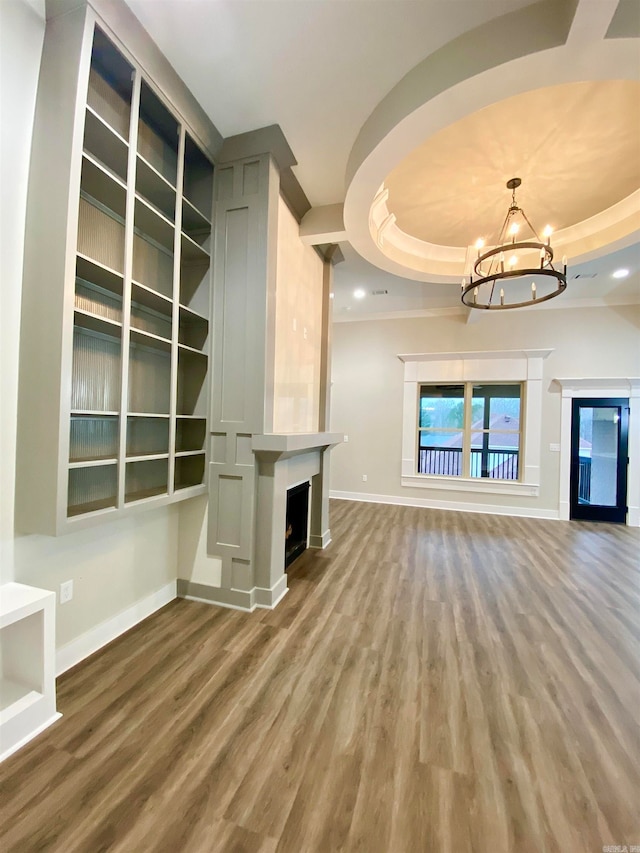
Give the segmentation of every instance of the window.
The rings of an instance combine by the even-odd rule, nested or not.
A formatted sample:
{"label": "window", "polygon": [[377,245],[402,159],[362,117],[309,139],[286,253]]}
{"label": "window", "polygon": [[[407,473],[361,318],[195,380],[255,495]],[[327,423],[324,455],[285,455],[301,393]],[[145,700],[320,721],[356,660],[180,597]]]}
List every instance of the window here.
{"label": "window", "polygon": [[497,480],[516,480],[520,479],[521,419],[522,384],[468,383],[455,384],[421,384],[419,392],[417,472],[424,474],[471,478],[487,478]]}
{"label": "window", "polygon": [[[427,492],[420,500],[435,506],[448,505],[480,511],[493,511],[496,506],[504,507],[504,498],[493,497],[482,505],[476,498],[469,504],[457,500],[456,493],[478,493],[538,498],[540,491],[540,468],[542,433],[542,411],[544,375],[543,364],[552,351],[540,349],[409,354],[397,356],[404,364],[404,376],[401,486]],[[420,450],[441,451],[441,463],[446,463],[442,451],[458,445],[458,466],[450,473],[425,473],[437,470],[437,453],[421,463]],[[493,464],[496,454],[501,451],[512,459]],[[454,464],[454,453],[449,453],[449,464]],[[441,498],[436,495],[438,491],[448,493]],[[462,422],[458,417],[462,401]]]}

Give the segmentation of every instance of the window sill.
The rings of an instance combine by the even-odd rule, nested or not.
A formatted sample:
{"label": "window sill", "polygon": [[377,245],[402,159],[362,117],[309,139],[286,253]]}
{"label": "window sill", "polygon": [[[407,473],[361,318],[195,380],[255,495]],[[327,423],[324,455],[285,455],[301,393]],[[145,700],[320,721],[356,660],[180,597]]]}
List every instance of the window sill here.
{"label": "window sill", "polygon": [[441,490],[460,492],[471,492],[491,494],[504,494],[535,497],[539,496],[539,484],[516,481],[496,480],[473,478],[449,477],[442,475],[415,475],[401,477],[401,485],[406,487]]}

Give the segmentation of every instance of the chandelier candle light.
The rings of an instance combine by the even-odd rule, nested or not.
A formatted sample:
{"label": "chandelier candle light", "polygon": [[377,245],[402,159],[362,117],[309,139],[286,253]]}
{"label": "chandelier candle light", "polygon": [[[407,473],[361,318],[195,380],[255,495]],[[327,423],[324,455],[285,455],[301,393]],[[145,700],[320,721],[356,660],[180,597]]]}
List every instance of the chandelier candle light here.
{"label": "chandelier candle light", "polygon": [[[552,227],[546,226],[543,233],[544,241],[540,239],[523,210],[516,202],[515,192],[522,182],[520,178],[511,178],[506,185],[512,192],[512,200],[498,237],[498,245],[484,252],[485,241],[481,239],[476,242],[477,256],[469,283],[463,277],[461,289],[461,301],[467,307],[488,310],[502,310],[533,305],[556,297],[566,289],[566,256],[562,260],[563,272],[553,266],[554,253],[551,244]],[[544,287],[540,296],[535,281],[531,281],[530,292],[526,291],[526,299],[522,289],[522,280],[519,286],[520,294],[516,290],[516,281],[532,277],[543,277],[543,282],[551,281],[554,289],[548,293]],[[522,224],[526,224],[531,231],[534,239],[516,242]],[[505,300],[505,293],[513,295],[511,299]]]}

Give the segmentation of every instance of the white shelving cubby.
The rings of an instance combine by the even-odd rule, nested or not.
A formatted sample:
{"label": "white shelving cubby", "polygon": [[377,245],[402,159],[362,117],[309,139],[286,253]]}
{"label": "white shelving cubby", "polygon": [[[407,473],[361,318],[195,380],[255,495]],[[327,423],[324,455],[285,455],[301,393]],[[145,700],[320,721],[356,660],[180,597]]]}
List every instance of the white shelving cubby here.
{"label": "white shelving cubby", "polygon": [[0,586],[0,762],[61,717],[56,708],[55,683],[55,593],[17,583],[10,583]]}

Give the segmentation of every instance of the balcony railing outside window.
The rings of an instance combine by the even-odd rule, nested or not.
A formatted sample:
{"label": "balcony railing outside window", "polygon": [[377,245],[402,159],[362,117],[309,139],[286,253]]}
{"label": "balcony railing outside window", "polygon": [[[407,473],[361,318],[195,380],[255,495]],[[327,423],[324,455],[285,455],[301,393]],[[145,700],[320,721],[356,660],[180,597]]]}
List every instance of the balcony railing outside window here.
{"label": "balcony railing outside window", "polygon": [[[494,479],[517,480],[519,473],[519,450],[490,450],[486,451],[471,449],[471,476]],[[462,476],[462,448],[420,447],[418,458],[418,473],[423,474],[454,476]]]}
{"label": "balcony railing outside window", "polygon": [[580,455],[579,458],[579,475],[578,498],[581,503],[589,504],[591,495],[591,457]]}

